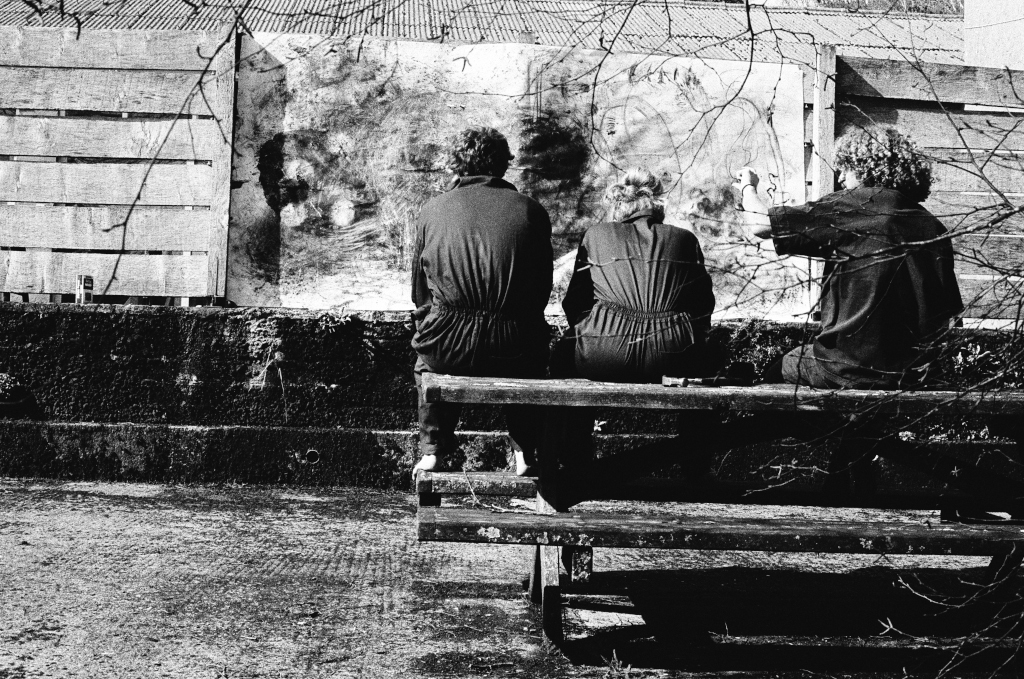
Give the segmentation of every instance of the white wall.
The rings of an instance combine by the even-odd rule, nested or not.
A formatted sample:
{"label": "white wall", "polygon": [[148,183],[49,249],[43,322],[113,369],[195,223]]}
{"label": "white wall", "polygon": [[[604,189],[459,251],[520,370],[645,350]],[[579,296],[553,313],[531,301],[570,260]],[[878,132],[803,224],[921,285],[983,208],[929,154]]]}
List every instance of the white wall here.
{"label": "white wall", "polygon": [[506,178],[545,205],[553,219],[555,258],[560,264],[554,309],[572,272],[578,238],[587,225],[605,218],[600,196],[622,169],[641,164],[671,179],[665,205],[669,223],[694,229],[704,247],[721,317],[800,318],[806,311],[804,266],[740,239],[732,187],[734,169],[750,163],[762,171],[766,200],[797,203],[804,202],[803,76],[796,65],[654,57],[520,44],[457,44],[260,33],[242,38],[238,78],[231,208],[229,298],[240,305],[391,310],[410,309],[409,269],[416,214],[423,202],[441,191],[449,177],[444,170],[444,151],[452,134],[470,125],[496,126],[507,134],[516,160]]}
{"label": "white wall", "polygon": [[965,7],[964,36],[965,52],[965,63],[969,65],[1002,68],[1024,69],[1024,0],[967,0]]}

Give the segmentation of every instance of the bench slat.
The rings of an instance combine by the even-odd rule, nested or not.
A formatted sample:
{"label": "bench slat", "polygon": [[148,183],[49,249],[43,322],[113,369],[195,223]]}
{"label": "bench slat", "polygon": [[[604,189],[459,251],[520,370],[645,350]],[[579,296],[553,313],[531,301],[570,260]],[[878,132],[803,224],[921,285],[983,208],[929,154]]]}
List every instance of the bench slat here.
{"label": "bench slat", "polygon": [[676,515],[589,514],[561,514],[547,515],[491,512],[483,510],[425,507],[418,510],[418,536],[421,541],[467,542],[505,544],[531,544],[612,548],[665,548],[672,549],[899,554],[966,555],[989,556],[1009,554],[1015,544],[1024,541],[1024,526],[1008,526],[866,521],[820,521],[793,519],[739,519],[732,517],[692,517]]}
{"label": "bench slat", "polygon": [[[587,494],[587,499],[721,503],[745,505],[771,505],[847,507],[865,507],[883,509],[938,509],[955,503],[957,507],[995,510],[1003,508],[997,499],[979,500],[962,491],[947,488],[941,491],[924,489],[878,489],[869,496],[848,496],[827,491],[822,483],[791,483],[780,487],[777,482],[760,483],[718,479],[712,483],[703,478],[699,480],[640,478],[631,480]],[[426,472],[418,475],[416,493],[454,496],[505,497],[532,499],[536,497],[538,489],[535,477],[519,477],[509,471],[496,472]]]}
{"label": "bench slat", "polygon": [[522,498],[535,498],[537,494],[537,479],[533,477],[521,477],[509,472],[424,472],[417,477],[416,492],[420,494],[429,493],[448,495],[461,495],[500,496]]}
{"label": "bench slat", "polygon": [[866,411],[914,414],[933,412],[987,415],[1024,414],[1024,391],[993,392],[917,391],[821,390],[791,385],[762,385],[747,387],[668,387],[655,384],[618,384],[576,379],[537,380],[508,378],[452,376],[433,373],[423,373],[425,399],[429,402],[448,402],[490,404],[520,404],[550,406],[578,406],[680,410],[699,409],[749,411],[821,411],[853,413]]}

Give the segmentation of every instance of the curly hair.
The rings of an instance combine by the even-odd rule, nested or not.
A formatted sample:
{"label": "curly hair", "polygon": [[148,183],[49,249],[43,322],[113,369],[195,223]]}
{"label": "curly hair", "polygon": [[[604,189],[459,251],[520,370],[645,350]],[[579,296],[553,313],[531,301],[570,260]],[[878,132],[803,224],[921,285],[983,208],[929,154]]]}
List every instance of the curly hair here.
{"label": "curly hair", "polygon": [[487,175],[500,178],[504,176],[510,162],[514,157],[510,152],[507,140],[498,130],[487,127],[473,127],[460,132],[453,141],[449,155],[448,168],[459,176]]}
{"label": "curly hair", "polygon": [[664,218],[665,211],[664,204],[660,197],[664,191],[661,180],[646,168],[634,168],[629,170],[622,181],[608,187],[604,194],[604,202],[610,206],[612,221],[619,221],[641,210],[652,210],[653,221],[661,222]]}
{"label": "curly hair", "polygon": [[928,198],[932,181],[931,163],[917,152],[916,145],[906,136],[891,128],[875,128],[871,129],[859,129],[842,136],[836,146],[836,166],[840,169],[850,170],[857,174],[865,186],[876,186],[898,190],[915,201],[922,202]]}

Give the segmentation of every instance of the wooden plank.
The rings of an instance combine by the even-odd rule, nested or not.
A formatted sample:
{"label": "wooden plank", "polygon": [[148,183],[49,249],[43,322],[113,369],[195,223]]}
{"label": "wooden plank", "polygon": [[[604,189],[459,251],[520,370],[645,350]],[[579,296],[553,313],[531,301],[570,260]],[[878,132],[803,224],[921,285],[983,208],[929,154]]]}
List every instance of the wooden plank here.
{"label": "wooden plank", "polygon": [[190,211],[144,207],[130,208],[58,206],[40,206],[33,204],[0,205],[0,247],[33,247],[94,250],[189,250],[202,252],[206,246],[213,219],[211,211]]}
{"label": "wooden plank", "polygon": [[132,159],[152,159],[209,161],[225,145],[216,121],[207,119],[149,120],[120,119],[116,120],[19,116],[0,116],[0,155],[55,156]]}
{"label": "wooden plank", "polygon": [[840,56],[837,60],[837,91],[839,96],[860,96],[998,106],[1024,106],[1024,77],[1018,72],[1001,69],[959,65],[874,59]]}
{"label": "wooden plank", "polygon": [[117,205],[181,205],[210,206],[214,198],[213,183],[215,172],[208,165],[166,165],[97,163],[93,164],[67,164],[0,161],[0,201]]}
{"label": "wooden plank", "polygon": [[[709,637],[712,643],[728,646],[775,646],[813,648],[853,648],[872,649],[923,650],[958,652],[962,653],[969,649],[993,649],[998,648],[1017,649],[1020,640],[987,636],[971,637],[920,637],[894,636],[890,637],[812,636],[791,636],[713,634]],[[957,675],[962,677],[971,676],[958,671]],[[975,674],[980,679],[986,676],[980,672]],[[991,679],[991,672],[985,679]]]}
{"label": "wooden plank", "polygon": [[[77,111],[122,112],[165,114],[171,115],[182,114],[212,115],[208,101],[221,97],[218,91],[223,81],[208,74],[180,71],[135,71],[119,69],[101,70],[20,67],[0,67],[0,108],[39,109],[61,109]],[[201,96],[198,86],[201,80],[208,97]]]}
{"label": "wooden plank", "polygon": [[1000,191],[1012,193],[1024,193],[1024,155],[1016,154],[986,154],[963,151],[949,151],[925,148],[921,151],[932,159],[933,188],[961,192],[993,192],[993,186]]}
{"label": "wooden plank", "polygon": [[1024,414],[1024,392],[885,391],[875,390],[818,390],[807,387],[767,384],[750,387],[698,387],[674,388],[653,384],[628,384],[597,382],[580,379],[531,380],[527,379],[463,377],[430,373],[423,376],[425,399],[430,402],[447,402],[501,404],[517,403],[550,406],[589,406],[680,410],[697,409],[751,411],[803,411],[913,413],[941,412],[971,414]]}
{"label": "wooden plank", "polygon": [[916,554],[992,556],[1011,553],[1014,545],[1024,540],[1024,526],[953,524],[934,521],[829,521],[788,518],[759,519],[724,516],[662,514],[578,513],[545,515],[495,512],[480,510],[425,507],[417,510],[418,540],[499,544],[531,544],[601,548],[653,548],[676,549],[880,554]]}
{"label": "wooden plank", "polygon": [[229,37],[223,29],[216,31],[151,31],[97,30],[86,28],[79,33],[74,29],[0,26],[0,65],[93,68],[147,69],[200,71],[209,68],[210,60],[221,41]]}
{"label": "wooden plank", "polygon": [[956,273],[961,276],[965,275],[1014,276],[1024,276],[1024,235],[1003,235],[973,234],[957,236],[952,239],[956,261]]}
{"label": "wooden plank", "polygon": [[501,496],[523,498],[534,498],[537,491],[536,477],[520,477],[511,472],[425,472],[418,475],[415,492],[420,494],[429,493],[452,495],[463,495],[474,494],[482,496]]}
{"label": "wooden plank", "polygon": [[812,199],[816,200],[834,191],[835,179],[835,84],[836,48],[832,45],[818,45],[817,50],[816,61],[814,99],[812,175]]}
{"label": "wooden plank", "polygon": [[[1024,214],[1013,214],[1006,216],[1011,211],[996,194],[967,194],[956,192],[934,191],[923,206],[941,220],[954,237],[970,233],[991,233],[1024,235]],[[1024,205],[1024,197],[1009,197],[1012,205]]]}
{"label": "wooden plank", "polygon": [[842,101],[836,107],[836,137],[840,136],[850,130],[874,125],[894,127],[910,134],[916,143],[922,147],[996,149],[1016,151],[1024,150],[1024,115],[1013,115],[993,113],[968,113],[951,111],[947,113],[937,108],[914,108],[901,104],[896,108],[893,103],[882,103],[877,100],[858,99]]}
{"label": "wooden plank", "polygon": [[562,612],[559,573],[559,560],[557,547],[542,545],[539,549],[540,571],[542,627],[545,637],[550,641],[557,644],[563,640]]}
{"label": "wooden plank", "polygon": [[[602,488],[599,492],[584,491],[586,499],[676,502],[704,502],[746,505],[797,505],[839,507],[870,507],[884,509],[938,509],[954,501],[959,505],[983,509],[995,509],[998,503],[991,498],[992,507],[957,490],[902,489],[880,488],[869,498],[846,496],[825,491],[821,484],[811,481],[790,483],[780,486],[774,482],[755,483],[728,480],[688,479],[673,480],[641,478]],[[478,496],[503,496],[527,499],[534,497],[535,489],[534,479],[527,477],[515,477],[507,472],[471,472],[473,492]],[[424,494],[469,495],[469,486],[463,479],[466,472],[431,472],[431,480],[421,481],[415,490],[422,498]],[[1001,449],[999,444],[973,443],[971,459],[984,458]],[[508,484],[509,476],[527,481],[519,484]],[[933,447],[945,452],[942,442],[936,442]]]}
{"label": "wooden plank", "polygon": [[981,319],[1007,319],[1020,320],[1024,319],[1024,279],[1004,277],[969,279],[961,277],[958,281],[963,301],[967,310],[964,315],[966,318]]}
{"label": "wooden plank", "polygon": [[128,255],[81,253],[2,251],[0,255],[0,291],[39,293],[71,293],[75,291],[77,274],[93,275],[95,294],[160,296],[202,296],[207,295],[205,273],[207,265],[205,255]]}
{"label": "wooden plank", "polygon": [[215,62],[218,74],[217,87],[210,100],[221,135],[221,142],[214,157],[212,187],[214,191],[211,210],[215,218],[214,226],[210,229],[207,249],[208,255],[207,288],[212,296],[222,297],[226,294],[230,190],[233,142],[234,83],[236,46],[233,33],[230,42],[221,50]]}

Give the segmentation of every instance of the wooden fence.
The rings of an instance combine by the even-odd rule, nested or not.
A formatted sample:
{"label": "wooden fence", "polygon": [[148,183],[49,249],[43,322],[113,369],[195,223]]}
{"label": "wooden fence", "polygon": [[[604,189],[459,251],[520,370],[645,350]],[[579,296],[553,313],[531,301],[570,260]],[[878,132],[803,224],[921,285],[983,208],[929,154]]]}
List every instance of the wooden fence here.
{"label": "wooden fence", "polygon": [[852,128],[887,124],[909,134],[933,161],[933,191],[925,206],[945,223],[951,234],[956,255],[956,272],[969,319],[1020,319],[1024,290],[1024,216],[1007,208],[1024,200],[1024,71],[838,57],[832,47],[820,48],[816,72],[808,73],[805,102],[813,102],[805,119],[805,137],[809,144],[808,181],[814,188],[811,193],[827,193],[832,187],[834,164],[834,139]]}
{"label": "wooden fence", "polygon": [[96,294],[135,296],[208,297],[225,295],[235,53],[235,32],[86,31],[77,37],[74,30],[0,27],[0,292],[57,295],[74,293],[78,274],[93,275]]}
{"label": "wooden fence", "polygon": [[[0,27],[0,292],[51,295],[73,294],[77,274],[92,275],[98,294],[187,298],[219,297],[225,294],[234,90],[235,38],[231,30],[183,32],[90,30],[77,37],[73,30]],[[1024,73],[995,69],[837,57],[833,48],[824,45],[805,79],[807,178],[812,198],[833,190],[835,137],[854,127],[872,124],[893,125],[909,133],[935,161],[935,183],[927,207],[944,221],[951,232],[957,256],[957,273],[970,318],[1019,319],[1024,288],[1024,214],[1011,214],[1003,197],[1020,204],[1024,182]]]}

